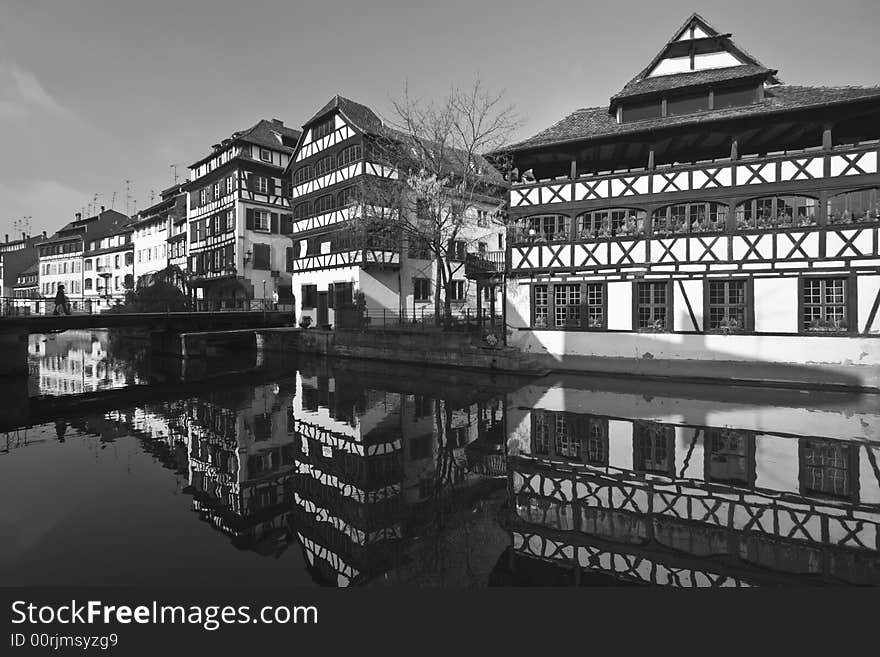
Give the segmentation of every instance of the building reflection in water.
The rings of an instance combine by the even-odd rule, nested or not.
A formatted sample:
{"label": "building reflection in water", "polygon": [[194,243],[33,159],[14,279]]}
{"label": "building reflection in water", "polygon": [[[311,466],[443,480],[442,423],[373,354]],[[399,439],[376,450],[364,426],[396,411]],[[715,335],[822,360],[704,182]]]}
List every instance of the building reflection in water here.
{"label": "building reflection in water", "polygon": [[512,394],[508,419],[510,430],[509,486],[516,506],[511,531],[510,575],[541,572],[550,563],[569,572],[572,584],[599,573],[633,582],[677,586],[734,586],[782,583],[880,583],[880,533],[880,453],[878,412],[851,413],[847,408],[765,404],[748,400],[726,402],[608,392],[563,382],[552,385],[530,385]]}
{"label": "building reflection in water", "polygon": [[[738,586],[792,584],[880,584],[880,417],[874,397],[713,387],[668,386],[564,376],[513,382],[485,376],[363,364],[302,361],[292,375],[268,382],[208,385],[193,397],[145,402],[134,407],[59,419],[53,429],[58,443],[77,433],[99,435],[101,445],[132,434],[159,463],[178,474],[180,491],[190,495],[193,512],[240,549],[278,558],[295,542],[315,583],[333,586],[410,582],[442,584],[471,581],[455,572],[483,559],[486,581],[497,584],[650,584],[680,586]],[[42,391],[75,392],[78,388],[57,383],[78,377],[84,391],[98,389],[110,371],[122,384],[131,377],[124,359],[109,359],[103,341],[86,334],[33,343]],[[473,561],[437,566],[424,546],[432,541]],[[28,444],[28,438],[8,433],[4,451]],[[447,539],[469,522],[467,543]]]}

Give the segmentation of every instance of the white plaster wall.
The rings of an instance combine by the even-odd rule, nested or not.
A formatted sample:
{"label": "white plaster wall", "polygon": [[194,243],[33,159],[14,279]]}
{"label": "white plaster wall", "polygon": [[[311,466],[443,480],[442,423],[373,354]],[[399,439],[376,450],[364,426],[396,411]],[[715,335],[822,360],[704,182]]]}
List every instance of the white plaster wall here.
{"label": "white plaster wall", "polygon": [[632,283],[628,281],[621,281],[619,282],[609,282],[607,286],[608,301],[607,305],[608,321],[607,325],[610,330],[632,330],[633,326],[632,313]]}
{"label": "white plaster wall", "polygon": [[742,64],[736,57],[729,52],[725,51],[720,51],[716,52],[695,54],[694,59],[694,70],[700,70],[738,66]]}
{"label": "white plaster wall", "polygon": [[399,285],[398,272],[393,270],[361,270],[359,272],[359,284],[355,286],[364,294],[368,311],[381,314],[384,309],[395,314],[399,312]]}
{"label": "white plaster wall", "polygon": [[609,465],[620,469],[633,470],[633,424],[628,421],[609,420],[608,432],[609,434]]}
{"label": "white plaster wall", "polygon": [[870,504],[880,504],[880,481],[871,461],[871,456],[873,456],[873,464],[880,464],[880,447],[864,445],[860,447],[859,454],[859,496],[860,502]]}
{"label": "white plaster wall", "polygon": [[654,76],[667,75],[677,73],[690,72],[690,56],[669,58],[661,60],[648,76]]}
{"label": "white plaster wall", "polygon": [[801,336],[796,339],[786,336],[699,334],[588,332],[542,330],[538,331],[516,331],[509,342],[527,352],[550,355],[559,358],[563,356],[584,356],[622,358],[641,358],[755,362],[805,364],[841,364],[880,365],[880,340],[856,337]]}
{"label": "white plaster wall", "polygon": [[[165,268],[168,264],[167,253],[167,241],[168,233],[164,222],[158,222],[152,225],[150,234],[146,234],[145,226],[134,231],[133,239],[134,267],[133,271],[135,282],[143,275],[159,271]],[[150,261],[147,260],[145,250],[150,250]],[[157,246],[159,247],[159,256],[157,259],[155,251]],[[158,230],[161,225],[162,230]]]}
{"label": "white plaster wall", "polygon": [[[360,267],[350,266],[317,270],[291,274],[291,282],[296,302],[297,317],[304,316],[312,317],[312,326],[315,326],[317,321],[317,308],[311,309],[302,309],[303,294],[302,293],[302,285],[316,285],[319,292],[327,292],[331,283],[351,282],[356,290],[360,280]],[[334,308],[328,308],[328,322],[334,324]]]}
{"label": "white plaster wall", "polygon": [[759,332],[783,332],[796,333],[798,329],[798,319],[797,315],[798,301],[798,280],[794,278],[755,278],[754,283],[754,298],[755,330]]}
{"label": "white plaster wall", "polygon": [[799,474],[798,440],[793,438],[784,438],[772,435],[758,435],[755,440],[756,448],[755,458],[756,466],[756,486],[777,491],[799,493]]}
{"label": "white plaster wall", "polygon": [[875,299],[880,291],[880,275],[864,275],[857,278],[857,315],[858,321],[857,328],[859,332],[877,333],[880,332],[880,312],[877,313],[871,325],[867,326],[868,319]]}
{"label": "white plaster wall", "polygon": [[[673,306],[674,312],[673,323],[675,331],[698,331],[703,329],[703,280],[681,280],[673,284]],[[695,326],[690,316],[685,298],[685,293],[695,316],[697,325]]]}
{"label": "white plaster wall", "polygon": [[[516,280],[509,280],[507,284],[505,297],[506,315],[506,320],[509,327],[516,328],[524,328],[530,326],[530,287],[527,285],[519,285]],[[513,333],[515,338],[521,332],[517,331]]]}

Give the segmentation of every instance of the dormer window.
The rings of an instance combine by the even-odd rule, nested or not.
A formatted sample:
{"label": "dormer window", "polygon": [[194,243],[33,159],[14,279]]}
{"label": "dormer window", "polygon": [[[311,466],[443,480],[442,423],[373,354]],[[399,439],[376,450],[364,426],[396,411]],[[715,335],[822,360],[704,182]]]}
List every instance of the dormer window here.
{"label": "dormer window", "polygon": [[331,118],[315,125],[312,130],[312,140],[316,141],[330,134],[334,131],[334,120],[332,116]]}
{"label": "dormer window", "polygon": [[259,155],[261,160],[265,162],[272,162],[272,154],[270,150],[264,148],[260,148]]}

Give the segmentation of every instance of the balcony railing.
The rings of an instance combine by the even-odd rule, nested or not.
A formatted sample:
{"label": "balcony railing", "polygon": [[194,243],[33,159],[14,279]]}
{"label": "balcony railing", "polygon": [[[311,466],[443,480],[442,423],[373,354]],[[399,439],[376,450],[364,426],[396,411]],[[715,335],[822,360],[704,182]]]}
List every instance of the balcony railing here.
{"label": "balcony railing", "polygon": [[468,253],[465,260],[465,273],[467,277],[478,277],[498,275],[505,273],[506,263],[504,251],[490,251],[492,252]]}

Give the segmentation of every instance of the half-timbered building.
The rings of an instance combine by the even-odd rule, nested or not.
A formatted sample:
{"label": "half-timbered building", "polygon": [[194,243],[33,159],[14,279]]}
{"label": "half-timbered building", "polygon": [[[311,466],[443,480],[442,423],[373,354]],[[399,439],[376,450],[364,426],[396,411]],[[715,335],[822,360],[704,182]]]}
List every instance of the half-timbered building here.
{"label": "half-timbered building", "polygon": [[260,121],[250,128],[233,134],[212,147],[212,152],[190,166],[190,181],[187,187],[189,240],[188,250],[190,282],[197,298],[209,300],[217,306],[239,306],[253,299],[271,299],[277,290],[281,300],[290,300],[290,284],[284,265],[291,230],[287,182],[281,178],[300,133],[277,119]]}
{"label": "half-timbered building", "polygon": [[[811,363],[830,367],[880,364],[880,253],[878,249],[880,88],[791,85],[695,13],[678,30],[648,65],[603,106],[577,110],[549,128],[509,148],[521,177],[511,186],[507,315],[515,345],[559,359],[568,357],[651,358],[667,363],[666,374],[681,371],[684,361]],[[713,366],[711,375],[729,376],[725,368]]]}
{"label": "half-timbered building", "polygon": [[[436,263],[430,250],[411,236],[397,234],[382,225],[381,217],[372,224],[363,217],[364,206],[378,208],[375,191],[384,184],[395,185],[400,179],[399,162],[394,161],[392,144],[407,143],[407,137],[384,123],[371,108],[337,95],[306,122],[290,166],[294,242],[285,264],[292,275],[294,291],[300,295],[303,317],[309,317],[317,325],[338,325],[339,310],[355,305],[356,297],[362,300],[362,311],[372,318],[432,315],[437,278]],[[452,264],[451,305],[453,314],[473,313],[477,306],[477,285],[470,280],[464,264],[468,253],[482,254],[484,263],[503,263],[504,228],[492,215],[499,201],[494,199],[470,204],[468,216],[473,215],[460,230],[448,253]],[[392,212],[407,211],[412,202],[379,211],[387,218]],[[487,292],[483,297],[493,305],[495,299]],[[486,163],[486,175],[496,174]],[[364,195],[372,198],[364,204]]]}

